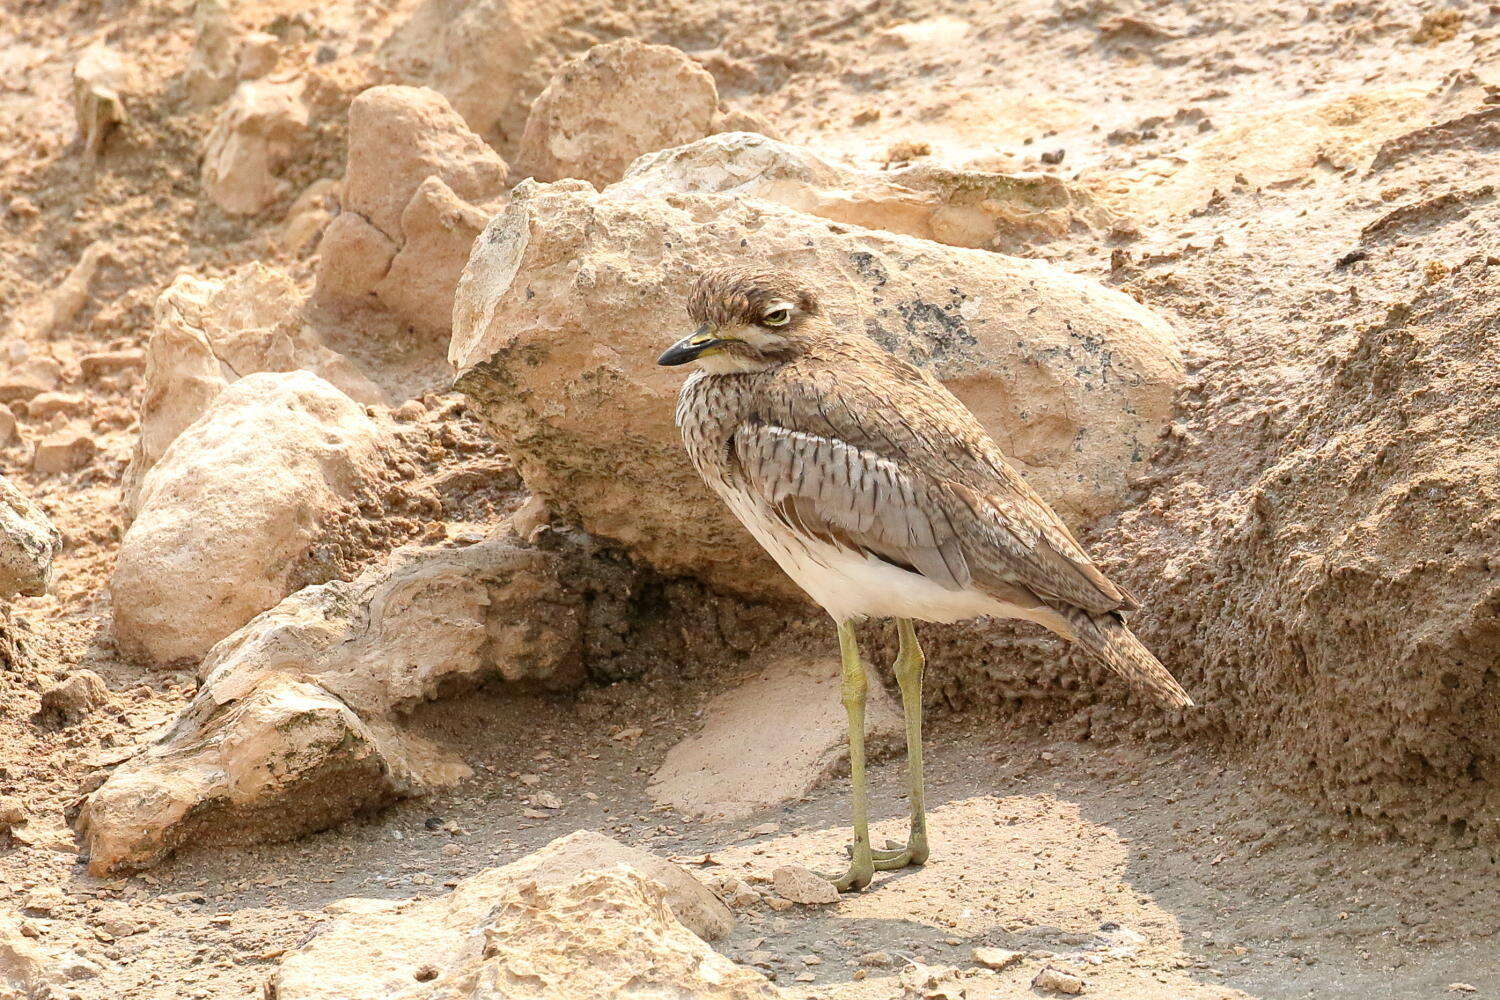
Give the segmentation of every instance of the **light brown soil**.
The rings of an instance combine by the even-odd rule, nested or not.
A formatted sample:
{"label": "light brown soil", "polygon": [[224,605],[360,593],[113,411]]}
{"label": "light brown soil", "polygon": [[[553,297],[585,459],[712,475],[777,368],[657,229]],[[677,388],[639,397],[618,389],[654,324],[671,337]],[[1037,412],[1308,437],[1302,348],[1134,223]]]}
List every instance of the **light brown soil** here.
{"label": "light brown soil", "polygon": [[[1093,997],[1426,997],[1500,994],[1500,880],[1493,496],[1472,485],[1486,466],[1445,437],[1494,442],[1493,405],[1459,428],[1447,406],[1494,391],[1477,344],[1495,333],[1500,169],[1484,122],[1450,137],[1406,129],[1342,140],[1310,168],[1262,185],[1208,176],[1206,191],[1157,190],[1149,174],[1202,137],[1290,101],[1409,84],[1430,103],[1500,83],[1500,13],[1489,3],[1431,4],[1407,1],[1157,3],[903,0],[891,3],[634,2],[575,5],[550,59],[623,34],[674,44],[701,57],[732,104],[766,116],[785,137],[871,167],[931,144],[991,157],[996,166],[1081,177],[1140,206],[1133,233],[1068,235],[1026,251],[1123,288],[1180,323],[1192,345],[1194,380],[1139,496],[1086,539],[1149,609],[1133,625],[1211,708],[1175,734],[1049,640],[979,625],[927,632],[933,666],[928,768],[936,850],[928,868],[882,877],[873,890],[828,910],[748,911],[722,949],[744,962],[756,951],[795,997],[892,998],[901,957],[966,967],[976,943],[1058,955],[969,980],[970,998],[1030,995],[1028,980],[1046,960],[1082,969]],[[15,603],[39,660],[27,673],[0,675],[0,794],[20,796],[34,819],[0,853],[0,906],[21,908],[43,946],[94,963],[64,998],[257,997],[269,967],[317,927],[322,905],[347,895],[419,896],[583,826],[668,854],[766,874],[784,858],[835,867],[847,805],[841,781],[778,813],[734,826],[690,823],[651,808],[645,781],[736,671],[721,663],[769,632],[766,613],[750,614],[736,639],[732,605],[695,621],[688,591],[663,589],[641,648],[614,656],[636,680],[553,702],[488,691],[418,709],[421,727],[475,768],[460,787],[291,844],[191,852],[139,878],[91,879],[62,816],[83,784],[171,719],[193,690],[192,674],[148,672],[114,655],[106,584],[122,529],[118,483],[133,442],[141,373],[84,381],[79,356],[145,344],[153,298],[181,268],[217,274],[247,260],[272,260],[307,284],[311,267],[273,246],[287,203],[245,221],[224,217],[198,190],[198,159],[212,112],[187,109],[177,79],[193,42],[188,4],[13,4],[0,15],[0,264],[0,315],[26,315],[96,240],[112,247],[80,311],[53,331],[6,329],[0,367],[19,349],[55,358],[87,406],[68,419],[20,417],[21,439],[0,446],[0,468],[47,509],[66,539],[54,595]],[[1425,438],[1456,495],[1433,508],[1471,521],[1412,526],[1412,552],[1382,553],[1397,579],[1361,585],[1355,564],[1308,602],[1262,598],[1311,549],[1357,556],[1359,539],[1329,538],[1319,448],[1338,433],[1379,449],[1381,404],[1359,398],[1371,377],[1388,378],[1439,422]],[[282,63],[315,81],[313,153],[291,169],[291,193],[342,170],[344,113],[354,92],[385,77],[373,53],[417,4],[245,0],[235,19],[287,39]],[[361,561],[417,534],[476,530],[515,508],[514,488],[450,475],[466,463],[506,480],[504,459],[473,443],[467,423],[445,444],[436,405],[414,496],[430,486],[443,514],[403,504],[376,534],[333,545],[309,578],[354,574]],[[134,57],[142,82],[125,100],[131,124],[90,164],[74,139],[68,75],[78,51],[101,38]],[[99,672],[114,694],[108,709],[63,730],[33,720],[43,686],[81,667]],[[34,441],[70,421],[89,430],[100,456],[79,472],[39,476],[28,467]],[[1439,606],[1398,649],[1359,625],[1372,592],[1382,607]],[[900,758],[874,767],[877,816],[900,832]],[[565,807],[543,822],[523,817],[521,773],[537,773]],[[1349,490],[1363,518],[1385,511],[1384,481]],[[1404,136],[1365,170],[1337,150]],[[1430,577],[1401,560],[1452,540]],[[1401,656],[1424,667],[1390,685],[1375,672]],[[822,623],[797,622],[781,641],[827,642]],[[1449,368],[1421,349],[1429,335],[1472,366]],[[1330,685],[1336,667],[1369,661],[1370,678]],[[1278,527],[1262,538],[1237,520],[1248,507]],[[898,957],[892,968],[856,964],[873,950]],[[901,42],[884,31],[914,21],[924,30]],[[1342,424],[1313,405],[1343,397]],[[646,728],[638,742],[610,738],[624,724]],[[769,820],[779,832],[745,839],[743,829]]]}

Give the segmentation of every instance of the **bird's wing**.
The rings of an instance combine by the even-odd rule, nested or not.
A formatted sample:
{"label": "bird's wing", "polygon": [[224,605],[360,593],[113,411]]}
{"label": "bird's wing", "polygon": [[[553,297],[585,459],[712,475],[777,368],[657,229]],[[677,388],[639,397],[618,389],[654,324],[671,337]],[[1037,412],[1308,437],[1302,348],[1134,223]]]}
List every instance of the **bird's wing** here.
{"label": "bird's wing", "polygon": [[977,420],[939,382],[896,358],[881,359],[884,369],[872,370],[867,357],[860,366],[786,366],[761,394],[762,404],[736,430],[732,442],[744,482],[793,528],[848,544],[914,570],[953,590],[973,585],[999,595],[1021,591],[1097,613],[1133,608],[1135,602],[1096,568],[1063,523],[1009,465]]}

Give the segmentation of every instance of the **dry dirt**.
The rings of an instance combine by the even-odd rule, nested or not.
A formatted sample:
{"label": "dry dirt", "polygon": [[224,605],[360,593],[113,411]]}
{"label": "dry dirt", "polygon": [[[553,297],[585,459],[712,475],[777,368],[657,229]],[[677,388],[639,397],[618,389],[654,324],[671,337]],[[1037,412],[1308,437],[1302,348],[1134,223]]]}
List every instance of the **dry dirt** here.
{"label": "dry dirt", "polygon": [[[1212,709],[1174,733],[1153,715],[1142,723],[1119,689],[1029,634],[986,659],[988,625],[933,631],[928,765],[934,858],[830,909],[749,910],[720,950],[771,971],[792,996],[887,1000],[903,959],[968,968],[976,944],[1027,952],[1020,966],[967,979],[970,998],[1030,996],[1029,979],[1046,961],[1082,970],[1092,997],[1500,997],[1500,854],[1493,506],[1466,475],[1482,467],[1449,439],[1442,401],[1494,390],[1483,362],[1442,366],[1499,330],[1500,155],[1493,116],[1443,131],[1414,127],[1404,110],[1496,101],[1500,8],[1488,2],[1006,1],[568,3],[549,60],[621,35],[674,44],[700,59],[730,102],[826,155],[873,168],[940,146],[1010,168],[1082,175],[1137,206],[1131,229],[1106,238],[1075,232],[1021,250],[1125,289],[1189,331],[1192,379],[1141,495],[1087,536],[1107,568],[1144,598],[1138,629]],[[833,868],[844,836],[845,788],[836,780],[789,807],[734,824],[697,823],[653,807],[645,785],[670,747],[699,727],[704,705],[747,670],[725,648],[678,637],[627,658],[633,679],[557,701],[488,690],[416,710],[422,731],[475,769],[459,787],[290,844],[189,852],[142,876],[108,881],[88,876],[63,816],[83,783],[170,721],[194,690],[193,673],[148,671],[121,659],[110,644],[107,581],[122,530],[119,483],[135,437],[141,369],[84,378],[81,356],[144,347],[153,299],[178,271],[220,274],[245,261],[272,260],[308,286],[312,266],[275,242],[292,197],[315,179],[340,175],[347,102],[368,84],[404,81],[376,63],[379,46],[418,4],[249,0],[231,6],[237,23],[277,37],[284,71],[313,80],[311,151],[289,169],[287,197],[248,219],[224,216],[199,190],[199,156],[213,113],[189,107],[179,78],[194,43],[190,2],[10,2],[0,14],[0,314],[18,319],[0,341],[0,365],[48,355],[80,402],[45,418],[19,412],[20,438],[0,444],[0,468],[47,510],[66,539],[53,595],[15,602],[39,661],[28,674],[0,676],[0,794],[20,797],[33,819],[0,853],[0,906],[20,908],[35,937],[70,962],[63,998],[257,997],[270,968],[318,926],[322,906],[343,896],[420,896],[584,826],[719,873],[766,875],[786,858]],[[1304,549],[1359,553],[1360,536],[1325,538],[1316,505],[1280,500],[1319,475],[1319,450],[1343,433],[1379,451],[1379,398],[1358,426],[1322,426],[1307,405],[1331,394],[1356,395],[1371,376],[1414,392],[1449,479],[1419,487],[1470,492],[1473,528],[1457,531],[1440,583],[1408,573],[1378,589],[1382,608],[1444,595],[1443,616],[1413,624],[1411,649],[1366,639],[1355,559],[1298,607],[1263,603],[1243,580],[1301,567]],[[361,543],[330,554],[319,577],[354,576],[362,559],[415,537],[460,537],[515,510],[518,482],[440,385],[428,394],[431,443],[418,477],[443,497],[442,517],[401,509]],[[131,56],[140,79],[125,97],[127,125],[92,159],[74,132],[69,75],[79,52],[100,39]],[[34,718],[43,686],[83,667],[100,673],[113,695],[106,710],[63,728]],[[1413,703],[1377,683],[1323,684],[1324,663],[1369,661],[1372,672],[1398,654],[1431,665],[1402,690],[1450,692]],[[41,475],[30,468],[34,442],[68,426],[85,431],[98,453],[79,471]],[[81,303],[43,324],[65,275],[97,241],[108,247]],[[1255,177],[1239,176],[1195,141],[1257,128]],[[1367,115],[1332,110],[1309,125],[1256,116],[1331,94],[1380,104]],[[874,767],[876,816],[899,832],[903,775],[898,756]],[[521,774],[537,774],[564,806],[545,821],[526,817]],[[1267,629],[1296,656],[1239,669]],[[1483,685],[1448,679],[1456,652],[1492,664]],[[1307,533],[1264,538],[1236,520],[1245,509]],[[1313,730],[1336,751],[1311,763],[1283,733]],[[827,646],[822,623],[798,620],[779,641]],[[691,603],[676,600],[657,632],[692,632]],[[1361,519],[1382,516],[1385,494],[1354,485]],[[1452,737],[1431,755],[1410,734],[1436,721]],[[1486,419],[1451,431],[1494,444],[1493,407]],[[490,137],[508,158],[515,140],[502,121]],[[762,614],[746,617],[755,639],[770,631]]]}

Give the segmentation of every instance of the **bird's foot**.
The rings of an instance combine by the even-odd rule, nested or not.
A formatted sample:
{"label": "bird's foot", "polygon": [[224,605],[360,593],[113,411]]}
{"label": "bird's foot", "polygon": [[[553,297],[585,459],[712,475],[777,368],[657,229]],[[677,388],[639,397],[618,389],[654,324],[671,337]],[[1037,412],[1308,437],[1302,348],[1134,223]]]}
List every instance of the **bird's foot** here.
{"label": "bird's foot", "polygon": [[856,892],[865,888],[872,882],[875,871],[880,869],[873,859],[867,859],[863,865],[859,859],[855,859],[844,874],[838,877],[825,875],[821,876],[833,884],[839,892]]}
{"label": "bird's foot", "polygon": [[[875,871],[897,870],[909,866],[922,866],[928,858],[928,851],[925,844],[914,838],[910,844],[904,845],[897,842],[888,840],[884,849],[872,849],[871,854]],[[845,851],[848,856],[853,856],[853,846],[846,846]]]}

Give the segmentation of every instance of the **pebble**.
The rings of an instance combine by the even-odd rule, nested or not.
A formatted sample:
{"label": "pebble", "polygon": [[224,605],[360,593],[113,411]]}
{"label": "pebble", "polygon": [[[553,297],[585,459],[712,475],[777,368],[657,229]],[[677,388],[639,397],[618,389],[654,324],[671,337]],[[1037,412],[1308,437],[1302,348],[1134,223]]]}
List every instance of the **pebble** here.
{"label": "pebble", "polygon": [[882,967],[889,967],[893,962],[893,957],[886,951],[871,951],[858,956],[857,961],[861,966]]}
{"label": "pebble", "polygon": [[65,428],[49,435],[37,443],[32,459],[32,469],[39,474],[54,474],[74,470],[87,464],[97,451],[97,443],[84,431],[77,428]]}
{"label": "pebble", "polygon": [[793,903],[804,905],[819,905],[835,903],[839,897],[837,889],[827,880],[803,867],[794,865],[785,865],[773,870],[773,884],[777,895]]}

